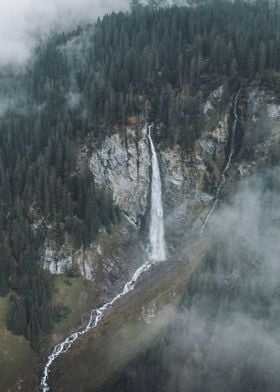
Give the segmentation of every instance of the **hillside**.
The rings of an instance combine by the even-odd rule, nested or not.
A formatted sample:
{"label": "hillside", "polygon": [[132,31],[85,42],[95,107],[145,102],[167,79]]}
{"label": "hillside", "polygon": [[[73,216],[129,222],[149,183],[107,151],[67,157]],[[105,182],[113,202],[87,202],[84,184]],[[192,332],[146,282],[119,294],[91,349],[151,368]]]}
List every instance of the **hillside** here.
{"label": "hillside", "polygon": [[[185,391],[181,385],[189,384],[189,391],[204,390],[209,381],[212,390],[223,391],[228,381],[229,367],[235,368],[230,378],[233,391],[274,391],[278,383],[276,368],[267,369],[263,360],[254,362],[265,344],[267,363],[273,362],[273,346],[278,342],[275,327],[277,321],[278,269],[276,261],[279,226],[279,186],[278,177],[280,133],[280,13],[278,3],[258,2],[229,2],[216,0],[191,7],[177,6],[161,8],[156,3],[138,7],[136,3],[130,12],[106,15],[94,24],[82,25],[64,33],[55,33],[38,44],[30,60],[21,71],[3,68],[0,73],[1,97],[4,103],[12,100],[13,106],[1,105],[0,126],[0,305],[2,309],[0,346],[6,354],[0,357],[1,391],[35,389],[47,358],[55,345],[87,324],[90,312],[118,295],[137,269],[151,258],[151,224],[154,215],[164,225],[166,261],[153,266],[142,275],[134,290],[115,302],[96,329],[91,329],[51,366],[50,380],[53,390],[152,391]],[[269,344],[252,341],[246,349],[251,355],[242,355],[239,341],[236,355],[230,356],[224,369],[219,358],[235,349],[225,339],[226,332],[242,336],[242,327],[235,325],[235,317],[259,336],[264,335]],[[180,335],[191,335],[189,346],[181,345]],[[178,355],[179,370],[175,375],[168,363],[176,361]],[[153,200],[162,205],[155,214]],[[157,188],[152,188],[157,167]],[[198,337],[190,320],[198,325]],[[264,372],[263,382],[255,375]],[[11,365],[7,372],[7,352]],[[212,339],[220,351],[213,350]],[[151,365],[155,376],[148,375]]]}

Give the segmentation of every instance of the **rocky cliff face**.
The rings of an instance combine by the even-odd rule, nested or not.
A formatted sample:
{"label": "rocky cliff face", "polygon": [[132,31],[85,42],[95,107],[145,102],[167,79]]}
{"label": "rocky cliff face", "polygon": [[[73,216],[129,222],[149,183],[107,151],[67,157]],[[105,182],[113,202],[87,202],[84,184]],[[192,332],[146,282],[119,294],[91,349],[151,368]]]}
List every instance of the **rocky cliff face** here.
{"label": "rocky cliff face", "polygon": [[[182,242],[189,242],[197,237],[199,228],[207,211],[211,204],[213,197],[225,159],[226,147],[229,136],[228,113],[219,116],[218,108],[223,90],[223,86],[212,92],[204,106],[205,128],[201,130],[201,136],[197,141],[193,151],[183,155],[180,146],[176,144],[171,148],[163,144],[157,144],[157,153],[159,158],[163,187],[166,239],[169,254],[176,254],[181,248]],[[89,161],[90,167],[96,181],[103,185],[107,186],[111,189],[115,203],[119,206],[124,216],[134,227],[137,233],[144,227],[149,215],[150,154],[146,127],[138,129],[135,127],[126,129],[126,137],[124,141],[117,133],[106,138],[101,147],[94,152]],[[158,128],[153,128],[154,136],[159,132]],[[213,124],[212,128],[209,127],[209,121]]]}
{"label": "rocky cliff face", "polygon": [[135,129],[127,128],[125,140],[122,140],[119,134],[115,134],[107,137],[103,143],[101,148],[96,150],[90,159],[90,168],[94,176],[96,182],[106,186],[110,188],[112,192],[114,201],[121,209],[129,221],[136,226],[140,226],[141,218],[145,215],[148,204],[149,183],[150,153],[146,127],[139,130]]}
{"label": "rocky cliff face", "polygon": [[[96,182],[111,190],[115,204],[119,206],[122,217],[120,224],[115,227],[112,233],[100,233],[96,242],[87,249],[73,250],[67,242],[63,247],[47,242],[43,265],[53,273],[62,273],[74,263],[78,265],[82,275],[92,281],[111,274],[118,280],[125,271],[131,271],[145,254],[145,224],[148,220],[149,213],[150,181],[150,153],[146,127],[127,127],[124,137],[117,133],[107,136],[99,148],[93,148],[93,152],[88,159],[81,154],[82,163],[89,166]],[[162,178],[167,249],[170,256],[182,250],[182,244],[187,244],[198,238],[200,228],[214,201],[214,197],[226,159],[231,132],[232,120],[232,105],[229,104],[224,114],[219,114],[219,107],[223,91],[223,85],[210,94],[204,105],[203,113],[203,130],[192,151],[183,155],[180,146],[175,144],[172,148],[163,144],[156,144]],[[221,199],[232,192],[239,179],[253,173],[260,167],[271,164],[278,159],[277,146],[279,142],[280,106],[272,96],[258,88],[250,88],[242,90],[238,106],[238,114],[239,118],[236,151],[222,191]],[[129,261],[127,267],[121,260],[127,259],[126,255],[128,247],[132,251],[134,264]],[[155,137],[159,131],[155,127],[153,131]],[[108,277],[107,286],[111,285]]]}

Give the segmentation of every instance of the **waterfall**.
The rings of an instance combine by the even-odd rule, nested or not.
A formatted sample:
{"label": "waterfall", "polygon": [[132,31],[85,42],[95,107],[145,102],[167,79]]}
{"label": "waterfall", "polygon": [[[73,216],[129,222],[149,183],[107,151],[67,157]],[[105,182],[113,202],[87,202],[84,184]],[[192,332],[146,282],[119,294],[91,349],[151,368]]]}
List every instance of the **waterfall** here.
{"label": "waterfall", "polygon": [[226,181],[226,174],[230,167],[235,150],[235,140],[236,130],[238,119],[237,107],[238,103],[238,99],[240,94],[240,89],[235,96],[233,107],[234,119],[234,120],[232,128],[230,146],[230,151],[225,168],[223,169],[220,182],[216,191],[213,204],[212,207],[207,215],[205,220],[201,228],[200,233],[200,237],[198,238],[202,239],[204,232],[205,229],[212,215],[216,208],[219,201],[219,199],[220,193]]}
{"label": "waterfall", "polygon": [[151,182],[151,216],[149,232],[150,250],[150,259],[153,261],[160,261],[165,260],[166,257],[165,252],[164,225],[162,199],[161,182],[159,166],[157,156],[153,142],[150,133],[152,125],[150,125],[148,129],[148,136],[150,144],[151,150],[152,179]]}
{"label": "waterfall", "polygon": [[77,331],[68,336],[64,341],[56,345],[51,353],[48,357],[41,376],[40,385],[40,391],[45,392],[50,391],[49,381],[49,377],[52,365],[56,359],[68,351],[71,347],[81,336],[85,334],[91,329],[96,327],[103,318],[106,311],[112,307],[116,301],[134,289],[136,283],[141,275],[145,272],[149,270],[153,262],[164,260],[165,258],[164,226],[163,221],[163,211],[161,193],[161,184],[159,167],[155,149],[150,134],[151,125],[150,125],[148,136],[150,143],[152,155],[152,172],[151,195],[151,209],[150,232],[150,244],[151,250],[150,255],[150,259],[137,269],[130,281],[125,284],[122,292],[117,295],[109,302],[98,308],[92,310],[90,313],[89,319],[86,325]]}

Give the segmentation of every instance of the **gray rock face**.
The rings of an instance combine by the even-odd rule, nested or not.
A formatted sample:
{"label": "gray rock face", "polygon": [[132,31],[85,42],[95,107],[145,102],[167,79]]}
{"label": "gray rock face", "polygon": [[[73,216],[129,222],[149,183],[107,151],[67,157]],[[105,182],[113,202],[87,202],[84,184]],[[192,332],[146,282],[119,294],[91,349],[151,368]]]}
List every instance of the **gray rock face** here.
{"label": "gray rock face", "polygon": [[137,135],[132,129],[127,128],[127,142],[122,141],[118,133],[106,138],[101,148],[94,153],[90,160],[90,168],[95,178],[96,182],[109,187],[112,191],[114,201],[127,215],[130,220],[138,225],[138,217],[145,214],[148,202],[149,180],[150,156],[146,130],[144,127]]}
{"label": "gray rock face", "polygon": [[[150,195],[150,151],[146,128],[129,127],[125,130],[126,138],[117,133],[107,136],[100,148],[95,149],[87,163],[95,178],[96,183],[107,187],[111,190],[115,204],[119,206],[123,217],[122,222],[114,229],[112,234],[100,235],[95,243],[87,250],[77,250],[73,253],[46,246],[45,265],[52,273],[62,273],[74,262],[78,264],[81,274],[91,281],[102,277],[109,282],[110,278],[117,280],[123,272],[132,269],[133,263],[127,260],[125,248],[131,246],[131,240],[141,251],[133,253],[135,265],[145,253],[145,247],[140,237],[140,226],[144,217],[149,215]],[[183,155],[180,146],[175,144],[172,148],[162,144],[156,146],[161,171],[167,250],[169,255],[178,253],[190,242],[198,238],[200,228],[212,204],[226,157],[226,149],[230,134],[229,118],[230,104],[224,115],[219,114],[218,108],[223,89],[221,87],[210,94],[204,106],[204,125],[192,151]],[[241,112],[240,119],[246,129],[243,145],[250,146],[250,152],[243,146],[238,154],[233,160],[227,175],[229,180],[225,185],[225,190],[235,180],[253,173],[258,163],[266,161],[271,155],[275,142],[279,141],[280,107],[273,99],[258,89],[250,89],[246,92],[248,96],[247,123],[242,118]],[[261,128],[264,120],[267,128]],[[119,255],[121,267],[117,267]],[[116,236],[122,240],[115,242]]]}
{"label": "gray rock face", "polygon": [[[228,137],[227,116],[224,116],[213,130],[202,132],[202,136],[197,142],[193,152],[183,158],[180,146],[176,145],[172,148],[164,148],[160,145],[156,146],[162,175],[166,238],[170,254],[175,253],[180,249],[182,240],[195,236],[201,221],[200,213],[204,206],[210,204],[213,196],[205,191],[205,178],[210,182],[217,182],[217,177],[224,161],[224,152]],[[107,137],[100,148],[94,152],[90,159],[90,167],[96,182],[108,187],[112,192],[114,201],[120,208],[130,223],[134,224],[137,232],[142,218],[149,213],[150,163],[150,152],[146,127],[139,131],[131,128],[126,129],[127,137],[126,144],[117,133]],[[211,107],[211,112],[215,111],[215,106],[220,98],[220,94],[214,92],[210,96],[206,106]],[[210,160],[218,160],[215,164],[216,173],[210,174],[206,164]],[[204,116],[208,119],[210,108]]]}
{"label": "gray rock face", "polygon": [[92,261],[96,261],[97,257],[102,253],[102,249],[100,245],[95,245],[85,250],[81,248],[77,250],[72,248],[70,244],[66,243],[60,247],[53,242],[46,242],[45,249],[45,253],[42,258],[44,263],[44,268],[49,270],[53,274],[58,275],[66,273],[75,265],[77,265],[81,274],[88,280],[94,280],[97,270],[97,263]]}
{"label": "gray rock face", "polygon": [[[110,257],[107,253],[108,243],[114,244],[114,238],[116,234],[123,238],[134,238],[134,242],[139,244],[142,250],[142,256],[136,254],[135,263],[146,253],[140,238],[140,226],[145,216],[149,216],[150,196],[150,176],[151,164],[150,149],[146,127],[139,128],[126,128],[126,139],[122,138],[118,132],[106,137],[100,148],[94,150],[93,154],[87,162],[94,177],[96,183],[106,187],[112,192],[114,203],[118,205],[122,213],[123,219],[112,235],[106,234],[107,238],[106,244],[102,243],[105,235],[100,235],[97,240],[89,249],[70,251],[71,244],[65,245],[61,248],[47,244],[44,258],[44,267],[57,274],[64,273],[75,263],[79,266],[80,272],[86,278],[93,281],[103,279],[108,280],[109,274],[118,278],[121,274],[117,267],[117,261],[121,250],[123,260],[121,263],[125,271],[129,271],[133,263],[125,264],[125,250],[123,246],[124,242],[110,250]],[[201,136],[196,143],[193,151],[187,155],[183,156],[180,146],[176,145],[171,148],[160,145],[156,146],[160,166],[162,182],[166,238],[168,255],[175,254],[182,249],[182,243],[186,244],[197,235],[200,226],[207,209],[211,204],[216,183],[224,160],[225,148],[228,139],[227,116],[223,116],[211,131],[202,129]],[[221,94],[220,89],[211,93],[206,103],[205,118],[207,122],[213,114]],[[210,191],[204,186],[206,181],[215,185]],[[85,164],[86,160],[85,155],[81,154],[81,161]],[[209,160],[214,168],[209,171]]]}

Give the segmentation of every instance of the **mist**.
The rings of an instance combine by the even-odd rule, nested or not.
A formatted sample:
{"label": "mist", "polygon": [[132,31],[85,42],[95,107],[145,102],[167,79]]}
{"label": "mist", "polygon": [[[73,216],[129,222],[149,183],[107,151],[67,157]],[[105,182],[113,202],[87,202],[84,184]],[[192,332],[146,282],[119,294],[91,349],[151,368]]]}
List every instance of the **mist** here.
{"label": "mist", "polygon": [[0,2],[0,66],[12,63],[21,63],[28,59],[33,48],[38,39],[45,36],[54,30],[62,31],[74,28],[77,24],[90,22],[94,21],[98,17],[110,12],[128,9],[129,4],[129,0],[48,0],[47,2],[43,0],[11,0],[8,2]]}
{"label": "mist", "polygon": [[[185,295],[182,312],[178,313],[174,326],[170,328],[167,334],[172,343],[169,347],[167,357],[171,358],[171,375],[167,382],[169,391],[237,391],[279,391],[280,379],[279,371],[280,355],[278,348],[280,343],[279,331],[280,299],[280,268],[279,264],[280,244],[280,235],[279,224],[280,220],[279,169],[266,171],[240,184],[239,190],[232,200],[217,213],[209,227],[209,250],[204,263],[194,277]],[[180,358],[174,367],[174,359]]]}
{"label": "mist", "polygon": [[236,195],[213,216],[207,231],[209,244],[208,251],[203,262],[193,276],[187,287],[179,310],[171,323],[165,329],[153,346],[127,367],[113,388],[105,391],[136,392],[140,391],[197,392],[275,392],[279,390],[280,380],[279,324],[280,320],[280,268],[279,264],[280,244],[280,193],[279,169],[269,170],[242,182]]}

